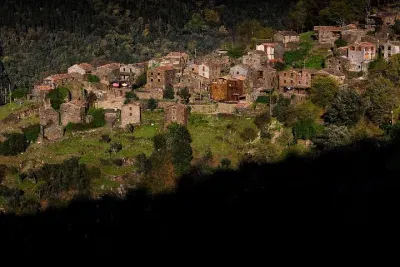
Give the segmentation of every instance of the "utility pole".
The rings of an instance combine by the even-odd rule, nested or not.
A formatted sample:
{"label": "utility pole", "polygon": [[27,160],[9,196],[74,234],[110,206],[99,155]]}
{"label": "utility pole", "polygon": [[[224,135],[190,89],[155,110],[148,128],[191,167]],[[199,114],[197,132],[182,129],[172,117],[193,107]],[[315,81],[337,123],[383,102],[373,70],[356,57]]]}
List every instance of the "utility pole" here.
{"label": "utility pole", "polygon": [[391,125],[393,126],[394,125],[393,116],[394,113],[392,109],[391,114]]}

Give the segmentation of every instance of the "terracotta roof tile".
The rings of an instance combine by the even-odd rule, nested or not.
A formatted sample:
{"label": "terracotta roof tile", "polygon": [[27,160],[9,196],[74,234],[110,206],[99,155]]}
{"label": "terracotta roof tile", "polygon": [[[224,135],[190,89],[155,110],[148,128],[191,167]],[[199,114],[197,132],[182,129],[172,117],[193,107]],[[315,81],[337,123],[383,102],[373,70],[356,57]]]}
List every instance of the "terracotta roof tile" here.
{"label": "terracotta roof tile", "polygon": [[341,28],[337,26],[314,26],[314,31],[341,31]]}
{"label": "terracotta roof tile", "polygon": [[90,71],[94,69],[94,68],[91,64],[85,63],[80,63],[82,64],[78,64],[78,66],[87,71]]}
{"label": "terracotta roof tile", "polygon": [[56,81],[64,79],[68,79],[73,77],[72,75],[68,73],[63,73],[65,74],[58,74],[52,75],[44,79],[46,80],[50,80],[50,79],[54,81]]}

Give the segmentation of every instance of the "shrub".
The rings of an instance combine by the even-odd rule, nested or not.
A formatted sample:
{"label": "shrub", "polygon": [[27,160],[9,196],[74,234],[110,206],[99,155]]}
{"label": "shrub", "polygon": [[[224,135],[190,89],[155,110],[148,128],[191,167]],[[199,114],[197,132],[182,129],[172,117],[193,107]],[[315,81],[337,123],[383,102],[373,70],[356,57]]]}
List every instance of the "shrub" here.
{"label": "shrub", "polygon": [[14,156],[25,151],[26,150],[28,146],[28,142],[24,134],[16,133],[6,134],[7,140],[2,143],[0,143],[0,153],[1,155],[10,156]]}
{"label": "shrub", "polygon": [[105,134],[103,134],[100,139],[99,141],[102,142],[107,143],[111,142],[111,139],[109,135]]}
{"label": "shrub", "polygon": [[24,135],[28,142],[35,142],[37,139],[40,133],[40,125],[38,124],[36,124],[23,129],[23,131]]}
{"label": "shrub", "polygon": [[47,97],[50,99],[50,102],[53,109],[58,110],[60,109],[61,104],[65,103],[65,99],[69,96],[70,93],[68,89],[64,87],[59,87],[49,93]]}
{"label": "shrub", "polygon": [[175,97],[174,88],[172,86],[168,85],[168,87],[167,85],[163,93],[163,98],[166,99],[174,99]]}
{"label": "shrub", "polygon": [[230,167],[231,163],[231,160],[227,158],[222,158],[224,159],[221,159],[220,163],[220,167],[222,168],[226,168],[226,169]]}
{"label": "shrub", "polygon": [[18,88],[13,91],[12,90],[11,96],[13,100],[16,99],[26,98],[26,96],[27,96],[29,92],[29,88]]}
{"label": "shrub", "polygon": [[298,139],[305,139],[303,140],[311,139],[317,135],[318,133],[322,131],[323,127],[323,126],[316,124],[313,120],[309,119],[305,119],[305,120],[298,121],[295,125],[293,129],[294,136]]}
{"label": "shrub", "polygon": [[135,92],[131,91],[130,91],[125,94],[127,95],[125,95],[128,100],[137,100],[139,99]]}
{"label": "shrub", "polygon": [[344,40],[341,38],[340,38],[336,40],[335,43],[335,44],[338,48],[341,47],[347,46],[348,43]]}
{"label": "shrub", "polygon": [[93,118],[92,122],[90,123],[91,127],[91,128],[95,128],[102,127],[106,124],[104,115],[105,113],[104,109],[102,109],[90,108],[88,114],[92,116]]}
{"label": "shrub", "polygon": [[148,108],[152,111],[157,108],[157,100],[153,99],[155,98],[150,98],[147,103]]}
{"label": "shrub", "polygon": [[110,147],[108,151],[111,154],[112,153],[116,154],[117,153],[121,150],[122,150],[122,144],[118,142],[115,142],[111,144]]}
{"label": "shrub", "polygon": [[257,135],[257,132],[252,128],[248,127],[243,130],[243,131],[240,135],[240,136],[244,141],[249,142],[250,142],[256,139]]}
{"label": "shrub", "polygon": [[89,74],[88,77],[88,82],[95,83],[101,82],[100,81],[99,77],[95,75]]}

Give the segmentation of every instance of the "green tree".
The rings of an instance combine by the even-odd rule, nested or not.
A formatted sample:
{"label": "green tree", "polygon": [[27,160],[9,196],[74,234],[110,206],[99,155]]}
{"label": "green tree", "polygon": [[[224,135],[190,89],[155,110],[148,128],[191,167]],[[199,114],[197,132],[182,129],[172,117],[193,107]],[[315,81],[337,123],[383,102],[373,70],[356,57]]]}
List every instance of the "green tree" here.
{"label": "green tree", "polygon": [[11,133],[6,135],[6,139],[7,138],[4,142],[0,143],[0,153],[1,155],[10,156],[14,156],[25,151],[27,149],[28,145],[28,141],[25,136],[24,134],[15,133]]}
{"label": "green tree", "polygon": [[316,123],[313,120],[309,119],[304,119],[306,120],[301,120],[297,122],[293,128],[293,132],[296,139],[301,139],[308,140],[313,138],[322,131],[323,127],[323,126]]}
{"label": "green tree", "polygon": [[204,11],[205,21],[213,25],[217,25],[220,21],[220,16],[218,12],[214,10],[210,9],[205,9]]}
{"label": "green tree", "polygon": [[166,99],[173,99],[175,98],[175,94],[174,89],[172,86],[168,85],[167,85],[163,93],[163,98]]}
{"label": "green tree", "polygon": [[155,98],[151,98],[147,101],[147,105],[148,109],[150,109],[152,111],[156,109],[157,107],[157,100],[153,99]]}
{"label": "green tree", "polygon": [[27,94],[28,96],[29,90],[28,88],[18,88],[14,90],[13,89],[11,96],[13,100],[16,99],[21,99],[26,98]]}
{"label": "green tree", "polygon": [[88,74],[88,82],[92,83],[96,83],[100,82],[100,80],[98,76],[90,74]]}
{"label": "green tree", "polygon": [[336,47],[338,48],[347,46],[348,44],[344,39],[340,38],[336,40],[335,43]]}
{"label": "green tree", "polygon": [[227,158],[222,158],[220,162],[220,167],[224,169],[226,169],[230,168],[231,164],[231,160]]}
{"label": "green tree", "polygon": [[228,46],[228,50],[227,55],[231,58],[236,59],[242,57],[244,54],[244,47],[235,44],[231,44]]}
{"label": "green tree", "polygon": [[118,142],[115,142],[111,144],[109,149],[108,151],[111,156],[112,153],[117,154],[121,149],[122,151],[122,144]]}
{"label": "green tree", "polygon": [[254,120],[254,123],[260,131],[261,133],[261,137],[267,137],[268,135],[268,128],[271,122],[271,117],[269,113],[270,112],[265,112],[261,114],[256,116]]}
{"label": "green tree", "polygon": [[296,121],[296,117],[295,110],[294,106],[291,103],[290,99],[287,98],[280,95],[276,104],[273,109],[273,116],[277,118],[280,122],[284,123],[287,126],[293,126]]}
{"label": "green tree", "polygon": [[89,109],[88,114],[92,116],[93,118],[92,122],[90,124],[91,127],[96,128],[102,127],[105,126],[106,123],[105,118],[105,110],[101,108],[99,109],[93,108],[93,107]]}
{"label": "green tree", "polygon": [[353,90],[341,90],[337,95],[331,104],[328,108],[324,118],[326,122],[331,124],[351,126],[356,124],[361,118],[364,114],[364,107],[363,102],[361,97],[358,93]]}
{"label": "green tree", "polygon": [[256,139],[257,135],[257,133],[253,128],[247,127],[241,132],[240,136],[244,141],[249,142],[250,142]]}
{"label": "green tree", "polygon": [[147,173],[150,171],[151,165],[150,161],[144,153],[140,153],[142,154],[138,154],[135,158],[135,162],[134,166],[136,167],[138,173],[143,174]]}
{"label": "green tree", "polygon": [[379,125],[391,120],[391,112],[396,108],[399,98],[398,91],[395,87],[393,83],[388,79],[382,77],[376,79],[371,82],[367,89],[365,94],[366,106],[366,114],[371,121]]}
{"label": "green tree", "polygon": [[332,102],[335,97],[336,93],[339,91],[339,87],[337,82],[331,78],[327,77],[316,77],[312,83],[310,94],[311,101],[315,104],[323,108],[325,108]]}
{"label": "green tree", "polygon": [[326,127],[322,133],[314,138],[313,141],[314,143],[318,148],[328,150],[336,148],[350,144],[351,140],[351,135],[346,126],[340,126],[333,125]]}
{"label": "green tree", "polygon": [[189,132],[185,126],[174,123],[169,125],[165,134],[165,141],[166,139],[165,145],[166,151],[170,153],[172,157],[172,162],[176,171],[178,175],[182,174],[188,170],[191,165],[192,157],[193,152],[191,146],[192,139]]}
{"label": "green tree", "polygon": [[205,25],[205,22],[203,17],[198,13],[194,13],[191,18],[189,22],[184,26],[185,29],[193,32],[197,32],[202,30]]}
{"label": "green tree", "polygon": [[187,103],[188,105],[189,101],[191,95],[189,91],[188,87],[185,87],[181,89],[178,92],[178,96],[180,96],[185,102],[186,105]]}
{"label": "green tree", "polygon": [[139,99],[138,97],[134,91],[130,91],[126,93],[125,96],[127,100],[139,100]]}
{"label": "green tree", "polygon": [[147,76],[146,72],[144,72],[140,74],[133,85],[132,84],[132,89],[135,89],[143,87],[147,82]]}
{"label": "green tree", "polygon": [[69,95],[70,93],[68,89],[64,87],[57,87],[57,88],[53,90],[49,93],[47,97],[50,99],[50,102],[53,109],[58,110],[60,109],[61,104],[65,103],[65,101]]}

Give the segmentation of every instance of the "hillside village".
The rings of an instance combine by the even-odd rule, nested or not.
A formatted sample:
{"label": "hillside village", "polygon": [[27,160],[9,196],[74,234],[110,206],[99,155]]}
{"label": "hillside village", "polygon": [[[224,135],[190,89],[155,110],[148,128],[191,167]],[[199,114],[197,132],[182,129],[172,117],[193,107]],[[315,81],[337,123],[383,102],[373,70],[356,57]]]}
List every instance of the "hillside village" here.
{"label": "hillside village", "polygon": [[[80,162],[94,168],[92,186],[97,195],[110,191],[123,193],[125,186],[137,185],[144,174],[150,173],[155,176],[169,177],[170,165],[153,155],[157,148],[157,137],[176,125],[181,125],[185,129],[183,147],[188,141],[190,150],[189,162],[206,174],[211,171],[206,166],[217,168],[236,168],[243,161],[252,159],[258,163],[273,163],[292,153],[303,155],[319,145],[313,139],[322,133],[328,136],[332,133],[340,137],[335,141],[338,145],[348,145],[350,141],[372,136],[384,136],[384,130],[378,127],[389,122],[393,126],[398,120],[400,111],[393,106],[384,109],[373,122],[363,119],[364,112],[360,95],[369,87],[371,66],[380,60],[388,63],[395,55],[400,54],[400,40],[393,30],[393,26],[400,21],[400,12],[391,10],[370,15],[366,21],[334,26],[316,25],[311,32],[300,33],[290,30],[276,31],[271,40],[260,40],[248,45],[240,56],[233,55],[226,46],[208,54],[200,55],[186,51],[173,51],[161,57],[138,63],[128,63],[110,62],[106,64],[79,62],[69,67],[66,73],[53,74],[38,81],[27,94],[0,108],[0,144],[6,142],[10,132],[21,131],[27,136],[29,148],[23,146],[19,152],[0,155],[0,164],[13,166],[17,171],[10,174],[7,183],[32,193],[37,198],[37,178],[33,174],[35,182],[20,181],[20,172],[28,177],[46,164],[59,164],[73,157],[79,158]],[[335,94],[348,91],[358,107],[343,108],[346,116],[337,115],[343,105],[337,105],[330,115],[326,113],[335,100]],[[318,83],[322,89],[337,87],[339,91],[320,99],[311,99],[313,87]],[[156,161],[158,170],[149,170],[146,161]],[[36,130],[38,137],[30,137]],[[182,144],[171,142],[177,147]]]}
{"label": "hillside village", "polygon": [[[70,67],[67,73],[51,75],[34,86],[28,99],[45,103],[40,109],[41,136],[42,140],[57,140],[63,137],[63,128],[69,124],[90,123],[91,119],[87,114],[89,107],[87,97],[91,94],[95,96],[93,107],[104,109],[107,126],[126,128],[128,124],[140,125],[142,111],[147,108],[148,100],[153,98],[157,103],[157,107],[165,110],[165,125],[176,122],[186,126],[189,111],[193,113],[214,114],[220,113],[241,114],[252,114],[254,110],[251,105],[262,99],[272,101],[271,95],[281,95],[294,101],[300,101],[308,97],[313,80],[319,77],[331,77],[343,88],[362,82],[367,76],[369,63],[379,57],[387,59],[400,52],[400,43],[391,30],[396,20],[400,20],[400,13],[382,12],[371,16],[365,25],[352,24],[341,26],[314,26],[314,33],[300,35],[293,31],[277,31],[272,41],[256,44],[255,50],[249,50],[240,59],[233,59],[227,55],[227,50],[220,49],[211,54],[192,58],[185,52],[172,52],[161,58],[155,58],[145,62],[132,64],[112,63],[95,67],[87,63],[78,63]],[[324,61],[316,66],[287,66],[282,68],[285,53],[297,50],[307,42],[312,44],[314,51],[322,51]],[[59,87],[70,88],[67,96],[58,113],[51,106],[47,94]],[[168,89],[173,90],[173,96],[165,96]],[[189,91],[184,96],[180,93],[184,90]],[[379,32],[374,31],[379,25]]]}

